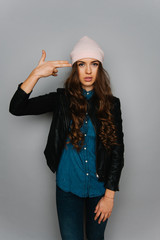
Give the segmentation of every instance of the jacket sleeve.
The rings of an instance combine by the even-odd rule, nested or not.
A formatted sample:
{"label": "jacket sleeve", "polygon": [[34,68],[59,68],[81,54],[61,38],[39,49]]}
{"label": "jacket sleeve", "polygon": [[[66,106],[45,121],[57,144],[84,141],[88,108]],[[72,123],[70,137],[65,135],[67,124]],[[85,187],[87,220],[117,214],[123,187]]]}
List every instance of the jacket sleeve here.
{"label": "jacket sleeve", "polygon": [[117,143],[120,145],[114,145],[112,146],[111,159],[111,163],[108,176],[104,186],[109,189],[115,191],[119,191],[119,183],[122,169],[124,165],[124,146],[123,137],[124,137],[122,124],[121,111],[121,107],[119,98],[115,98],[115,102],[113,106],[112,112],[114,120],[114,123],[116,127],[117,141]]}
{"label": "jacket sleeve", "polygon": [[32,91],[29,93],[27,93],[22,89],[20,87],[22,83],[20,83],[10,102],[9,108],[9,112],[14,115],[18,116],[29,115],[36,115],[54,111],[57,105],[57,96],[58,98],[57,92],[53,92],[35,97],[29,99],[29,97],[32,92]]}

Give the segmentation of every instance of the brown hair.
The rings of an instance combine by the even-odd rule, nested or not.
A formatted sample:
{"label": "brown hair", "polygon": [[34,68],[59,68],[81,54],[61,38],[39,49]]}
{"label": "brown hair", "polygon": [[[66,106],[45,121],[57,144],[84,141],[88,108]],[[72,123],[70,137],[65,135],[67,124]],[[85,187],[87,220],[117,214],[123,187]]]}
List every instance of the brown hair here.
{"label": "brown hair", "polygon": [[[116,144],[117,137],[116,136],[115,126],[113,123],[113,118],[111,112],[112,102],[111,100],[113,96],[110,85],[110,79],[109,75],[100,62],[99,61],[99,65],[97,74],[96,79],[94,83],[94,91],[96,96],[98,100],[98,110],[96,114],[101,124],[100,130],[98,134],[102,142],[106,149],[110,150],[112,145]],[[75,62],[72,67],[72,70],[69,77],[65,80],[64,86],[69,94],[70,100],[70,114],[71,112],[72,123],[70,127],[69,138],[74,147],[77,151],[81,151],[80,150],[84,144],[84,134],[80,130],[83,124],[86,115],[87,107],[87,100],[83,95],[81,89],[81,83],[79,79],[78,73],[77,62]]]}

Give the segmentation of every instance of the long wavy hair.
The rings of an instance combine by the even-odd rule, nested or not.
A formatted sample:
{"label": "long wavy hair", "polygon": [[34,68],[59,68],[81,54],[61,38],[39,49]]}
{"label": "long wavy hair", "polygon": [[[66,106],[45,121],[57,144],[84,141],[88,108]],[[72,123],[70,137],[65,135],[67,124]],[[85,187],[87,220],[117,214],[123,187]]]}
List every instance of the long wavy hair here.
{"label": "long wavy hair", "polygon": [[[116,136],[116,130],[115,126],[113,122],[113,117],[111,113],[112,103],[112,99],[113,95],[111,91],[110,80],[109,74],[102,66],[101,62],[99,62],[98,70],[95,82],[94,83],[94,93],[98,100],[98,109],[96,115],[100,122],[100,130],[98,134],[105,148],[109,151],[111,150],[111,146],[116,144],[117,137]],[[79,152],[84,144],[84,135],[80,129],[82,126],[86,116],[87,106],[87,99],[83,96],[82,91],[81,83],[79,79],[77,64],[77,62],[75,62],[72,67],[72,70],[69,76],[66,80],[64,84],[65,88],[69,94],[70,102],[69,106],[72,120],[72,123],[70,127],[69,136],[70,141],[66,143],[71,142],[75,149]]]}

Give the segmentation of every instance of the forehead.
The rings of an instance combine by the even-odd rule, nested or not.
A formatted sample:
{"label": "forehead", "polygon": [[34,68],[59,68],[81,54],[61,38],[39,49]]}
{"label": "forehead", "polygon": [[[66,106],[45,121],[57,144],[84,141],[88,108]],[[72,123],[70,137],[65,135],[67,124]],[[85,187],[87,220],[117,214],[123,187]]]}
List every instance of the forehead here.
{"label": "forehead", "polygon": [[80,59],[76,62],[83,62],[88,63],[98,61],[97,59],[93,58],[84,58]]}

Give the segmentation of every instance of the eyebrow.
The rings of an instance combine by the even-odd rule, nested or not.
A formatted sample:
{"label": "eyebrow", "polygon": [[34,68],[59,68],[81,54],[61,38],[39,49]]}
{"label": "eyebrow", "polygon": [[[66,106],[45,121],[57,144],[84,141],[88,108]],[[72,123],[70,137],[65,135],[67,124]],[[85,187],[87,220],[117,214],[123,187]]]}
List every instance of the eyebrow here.
{"label": "eyebrow", "polygon": [[[97,60],[95,60],[90,63],[99,62],[98,60]],[[83,61],[79,61],[77,62],[86,63]]]}

